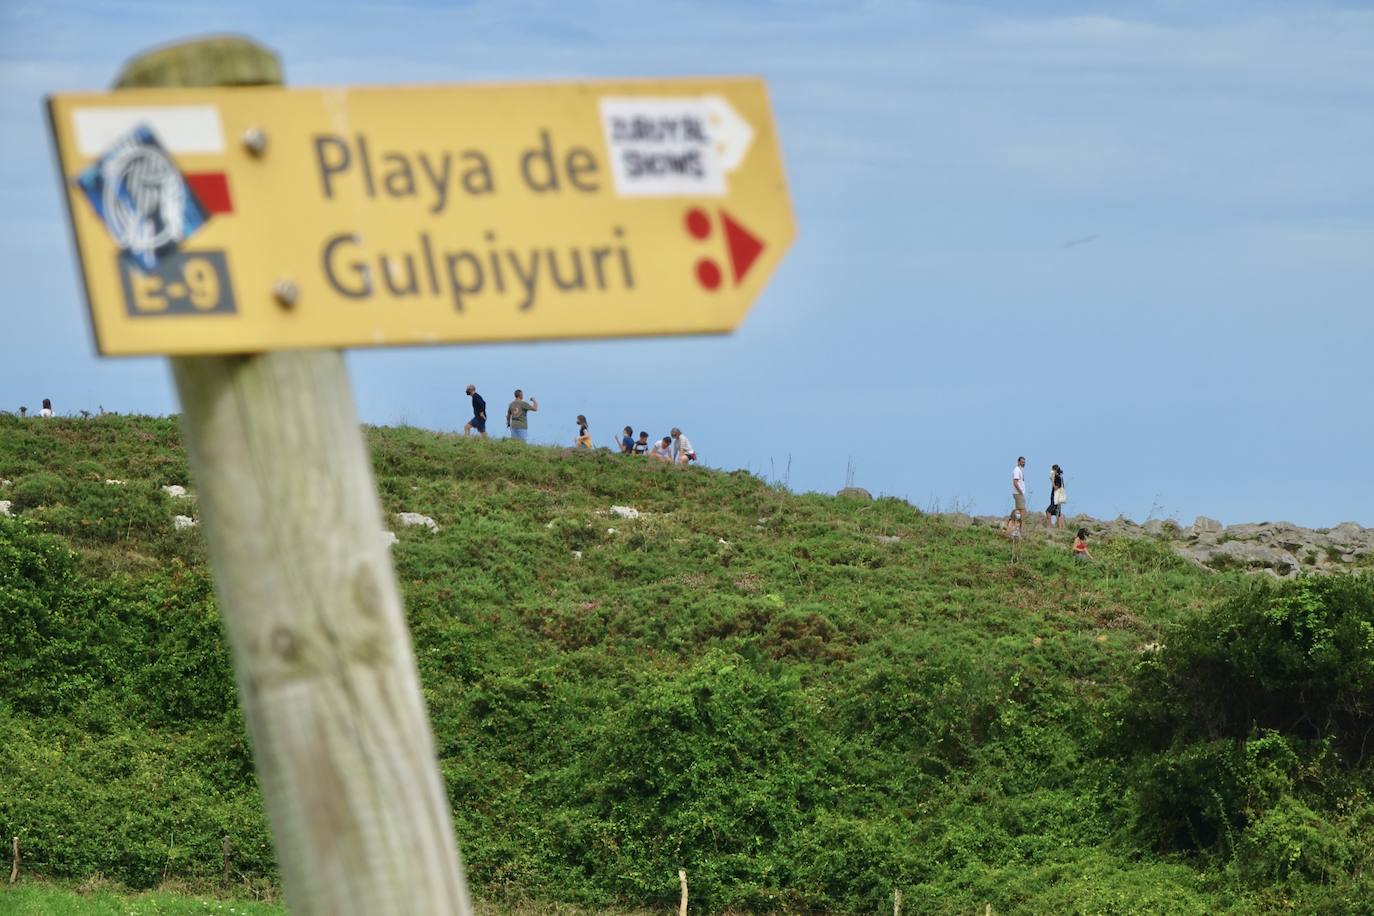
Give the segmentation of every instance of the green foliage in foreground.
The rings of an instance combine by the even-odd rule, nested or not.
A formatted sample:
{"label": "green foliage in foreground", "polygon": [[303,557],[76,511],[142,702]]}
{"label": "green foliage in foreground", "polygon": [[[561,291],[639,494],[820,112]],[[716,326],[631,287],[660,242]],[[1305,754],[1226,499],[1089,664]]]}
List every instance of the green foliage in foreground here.
{"label": "green foliage in foreground", "polygon": [[[896,500],[861,502],[783,492],[748,476],[450,437],[405,428],[368,430],[384,509],[433,515],[442,531],[403,529],[394,550],[441,762],[474,890],[481,898],[664,909],[676,903],[678,867],[689,870],[693,902],[703,910],[878,912],[901,887],[910,912],[969,912],[990,902],[996,912],[1353,912],[1374,896],[1370,856],[1374,582],[1356,577],[1271,584],[1199,571],[1147,540],[1095,544],[1096,564],[1073,565],[1063,542],[1035,534],[1016,567],[995,531],[956,528]],[[0,421],[0,469],[21,517],[0,524],[0,836],[21,835],[30,869],[50,877],[108,876],[138,888],[171,879],[218,881],[221,837],[231,837],[233,883],[273,881],[274,865],[198,531],[173,531],[172,514],[194,514],[193,503],[165,498],[160,485],[189,482],[173,421],[111,417],[88,421]],[[648,513],[632,521],[606,514],[613,503]]]}

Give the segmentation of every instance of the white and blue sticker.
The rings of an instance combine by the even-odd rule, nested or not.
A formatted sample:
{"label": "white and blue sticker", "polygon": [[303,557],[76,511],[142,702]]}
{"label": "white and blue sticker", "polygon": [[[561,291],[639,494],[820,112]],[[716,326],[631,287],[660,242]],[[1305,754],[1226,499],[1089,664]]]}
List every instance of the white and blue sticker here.
{"label": "white and blue sticker", "polygon": [[146,271],[155,270],[160,258],[175,252],[180,245],[206,222],[209,215],[189,186],[185,178],[149,127],[141,124],[119,140],[77,178],[77,183],[119,247]]}

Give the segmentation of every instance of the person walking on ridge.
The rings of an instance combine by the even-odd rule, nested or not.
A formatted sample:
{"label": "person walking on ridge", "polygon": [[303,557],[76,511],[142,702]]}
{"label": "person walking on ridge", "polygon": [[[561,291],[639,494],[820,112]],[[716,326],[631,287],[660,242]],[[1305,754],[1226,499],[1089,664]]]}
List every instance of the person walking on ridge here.
{"label": "person walking on ridge", "polygon": [[578,434],[575,440],[575,448],[585,448],[590,450],[594,448],[592,440],[589,432],[589,427],[585,415],[577,415]]}
{"label": "person walking on ridge", "polygon": [[529,401],[525,401],[522,390],[517,388],[514,392],[514,399],[508,407],[506,417],[506,425],[510,432],[510,437],[523,442],[527,441],[528,431],[528,413],[538,411],[537,398],[531,397]]}
{"label": "person walking on ridge", "polygon": [[1063,504],[1066,500],[1063,472],[1059,465],[1053,464],[1051,470],[1051,493],[1050,502],[1045,512],[1045,526],[1050,527],[1053,519],[1053,527],[1062,527],[1063,515]]}
{"label": "person walking on ridge", "polygon": [[1012,489],[1014,501],[1014,511],[1018,511],[1024,516],[1026,509],[1026,494],[1024,472],[1026,461],[1025,456],[1019,456],[1012,472]]}
{"label": "person walking on ridge", "polygon": [[475,385],[469,384],[466,389],[466,394],[471,397],[472,407],[473,412],[472,417],[464,426],[464,436],[466,437],[472,430],[476,430],[482,438],[486,438],[486,402],[477,392]]}

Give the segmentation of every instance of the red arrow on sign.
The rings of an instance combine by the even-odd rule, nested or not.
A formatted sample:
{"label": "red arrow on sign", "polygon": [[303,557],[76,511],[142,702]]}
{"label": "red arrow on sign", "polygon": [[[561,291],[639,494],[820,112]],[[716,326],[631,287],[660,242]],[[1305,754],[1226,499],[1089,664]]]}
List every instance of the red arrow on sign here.
{"label": "red arrow on sign", "polygon": [[765,248],[763,241],[747,230],[721,208],[720,214],[725,233],[735,286],[739,285],[748,271]]}

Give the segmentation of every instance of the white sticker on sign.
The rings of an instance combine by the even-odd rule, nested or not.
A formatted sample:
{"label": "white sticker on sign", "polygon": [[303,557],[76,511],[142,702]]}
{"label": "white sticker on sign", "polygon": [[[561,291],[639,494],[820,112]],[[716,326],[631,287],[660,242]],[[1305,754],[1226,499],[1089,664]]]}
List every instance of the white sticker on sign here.
{"label": "white sticker on sign", "polygon": [[617,194],[621,196],[724,196],[727,190],[721,156],[711,128],[711,109],[706,98],[602,97],[600,109]]}

